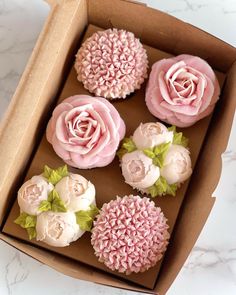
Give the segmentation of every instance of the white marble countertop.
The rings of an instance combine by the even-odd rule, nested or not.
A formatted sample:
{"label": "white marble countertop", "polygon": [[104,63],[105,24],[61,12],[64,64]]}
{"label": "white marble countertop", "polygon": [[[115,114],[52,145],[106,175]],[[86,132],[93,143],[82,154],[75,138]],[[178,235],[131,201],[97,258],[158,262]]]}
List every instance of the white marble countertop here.
{"label": "white marble countertop", "polygon": [[[168,293],[168,295],[232,295],[236,294],[236,209],[236,182],[235,178],[236,164],[236,117],[227,150],[223,156],[223,171],[220,183],[215,193],[218,197],[216,203],[202,232],[188,259]],[[49,10],[48,5],[41,0],[0,0],[0,118],[4,112],[17,85]],[[133,293],[97,285],[67,277],[39,263],[4,243],[0,240],[0,295],[42,295],[67,295],[84,294],[91,295],[99,294],[124,295]],[[169,13],[179,18],[203,29],[233,45],[236,46],[235,28],[236,24],[236,0],[145,0],[149,5]]]}

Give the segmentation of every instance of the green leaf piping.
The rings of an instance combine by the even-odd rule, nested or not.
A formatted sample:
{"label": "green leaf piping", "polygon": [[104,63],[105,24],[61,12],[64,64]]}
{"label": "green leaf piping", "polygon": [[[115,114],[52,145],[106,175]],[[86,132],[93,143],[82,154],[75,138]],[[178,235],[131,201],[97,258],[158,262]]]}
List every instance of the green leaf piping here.
{"label": "green leaf piping", "polygon": [[53,169],[45,165],[44,168],[43,176],[51,183],[54,185],[60,181],[63,177],[68,176],[68,170],[67,165],[62,166],[56,169]]}
{"label": "green leaf piping", "polygon": [[90,231],[91,231],[93,224],[93,222],[96,216],[99,212],[99,209],[94,205],[90,205],[90,209],[88,210],[81,210],[75,213],[76,215],[76,219],[77,223],[80,227],[81,230]]}
{"label": "green leaf piping", "polygon": [[124,138],[121,144],[121,146],[119,150],[117,151],[117,155],[119,158],[120,160],[124,155],[124,154],[132,152],[138,149],[137,148],[135,145],[135,144],[131,138]]}
{"label": "green leaf piping", "polygon": [[155,184],[148,188],[148,192],[150,193],[153,198],[157,196],[171,195],[174,196],[176,195],[176,192],[178,188],[178,184],[173,184],[169,185],[164,177],[160,176],[156,182],[155,183]]}
{"label": "green leaf piping", "polygon": [[35,227],[31,227],[26,229],[28,234],[29,239],[31,240],[35,238],[36,238],[37,232],[36,233],[36,228]]}
{"label": "green leaf piping", "polygon": [[173,144],[180,145],[181,145],[186,148],[188,147],[189,142],[188,138],[184,136],[182,132],[177,132],[176,130],[176,126],[172,126],[168,128],[169,131],[173,131]]}
{"label": "green leaf piping", "polygon": [[50,210],[54,212],[67,212],[66,206],[65,205],[63,201],[60,197],[58,193],[54,188],[50,193],[49,192],[48,198],[49,199],[41,201],[39,206],[38,210],[42,212],[45,212]]}
{"label": "green leaf piping", "polygon": [[30,215],[24,212],[23,212],[15,219],[14,223],[15,223],[19,225],[23,228],[27,230],[28,236],[30,240],[36,237],[36,228],[35,230],[36,225],[36,221],[37,217],[33,215]]}
{"label": "green leaf piping", "polygon": [[144,148],[143,153],[153,160],[153,164],[161,168],[163,167],[165,158],[168,151],[171,145],[171,142],[167,142],[169,143],[164,143],[154,147],[154,148],[145,149]]}

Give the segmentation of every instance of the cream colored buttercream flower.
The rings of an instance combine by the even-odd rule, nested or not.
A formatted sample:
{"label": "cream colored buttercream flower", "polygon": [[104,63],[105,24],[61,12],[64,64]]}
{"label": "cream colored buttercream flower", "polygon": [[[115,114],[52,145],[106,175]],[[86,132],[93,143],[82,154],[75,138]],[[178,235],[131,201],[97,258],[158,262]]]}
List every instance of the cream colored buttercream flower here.
{"label": "cream colored buttercream flower", "polygon": [[90,205],[95,204],[95,188],[93,184],[81,175],[75,174],[70,173],[69,176],[67,176],[63,178],[56,184],[55,189],[58,193],[60,197],[65,204],[67,209],[70,211],[76,212],[80,210],[88,210],[90,209]]}
{"label": "cream colored buttercream flower", "polygon": [[21,187],[18,192],[17,198],[21,211],[22,211],[30,215],[37,215],[41,212],[38,210],[39,204],[40,206],[41,201],[47,200],[49,192],[53,189],[53,185],[46,180],[43,176],[39,175],[35,176],[33,176],[30,180],[26,181]]}
{"label": "cream colored buttercream flower", "polygon": [[188,179],[192,173],[191,160],[189,150],[180,145],[172,145],[168,151],[164,161],[164,165],[161,169],[161,175],[165,178],[168,183],[168,184],[181,183]]}
{"label": "cream colored buttercream flower", "polygon": [[52,246],[59,247],[63,247],[68,246],[72,242],[76,240],[82,236],[84,232],[80,228],[76,222],[76,218],[75,214],[71,212],[61,213],[54,212],[48,211],[49,212],[44,212],[40,214],[37,218],[36,229],[37,234],[36,239],[45,243]]}
{"label": "cream colored buttercream flower", "polygon": [[121,163],[122,173],[125,179],[125,182],[130,185],[134,188],[136,188],[140,190],[147,188],[153,185],[159,177],[160,176],[160,172],[159,167],[155,166],[153,163],[152,159],[148,157],[141,151],[136,150],[130,153],[125,154],[122,158]]}
{"label": "cream colored buttercream flower", "polygon": [[141,123],[137,129],[135,131],[132,138],[137,148],[140,149],[152,148],[155,146],[165,143],[172,142],[173,140],[173,133],[172,131],[168,131],[167,127],[161,123],[157,122],[152,122],[148,123]]}

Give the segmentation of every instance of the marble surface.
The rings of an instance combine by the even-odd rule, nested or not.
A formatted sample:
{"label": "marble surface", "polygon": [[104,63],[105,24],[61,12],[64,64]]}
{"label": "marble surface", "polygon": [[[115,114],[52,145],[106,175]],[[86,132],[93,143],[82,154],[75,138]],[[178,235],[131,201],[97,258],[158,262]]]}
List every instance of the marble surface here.
{"label": "marble surface", "polygon": [[[206,295],[236,295],[236,231],[235,227],[236,217],[236,182],[235,178],[236,162],[236,118],[235,118],[228,147],[223,156],[223,170],[221,180],[215,194],[218,198],[207,222],[199,238],[188,259],[168,293],[168,295],[195,295],[199,294]],[[0,118],[5,111],[33,48],[36,40],[49,11],[48,5],[41,0],[0,0]],[[137,294],[77,280],[65,276],[37,262],[4,243],[0,240],[0,295],[7,295],[38,295],[45,294],[66,295],[85,294],[90,295],[95,294],[114,295]],[[203,29],[233,45],[236,46],[235,30],[236,24],[236,0],[158,0],[145,0],[149,5],[169,13],[179,18]]]}

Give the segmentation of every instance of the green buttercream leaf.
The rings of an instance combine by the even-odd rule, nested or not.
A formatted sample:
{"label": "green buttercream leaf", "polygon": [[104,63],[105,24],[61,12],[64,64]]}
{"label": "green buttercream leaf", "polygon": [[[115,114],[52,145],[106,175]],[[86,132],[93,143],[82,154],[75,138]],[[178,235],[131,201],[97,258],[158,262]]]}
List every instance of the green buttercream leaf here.
{"label": "green buttercream leaf", "polygon": [[166,193],[169,195],[175,196],[176,194],[176,192],[178,188],[178,184],[171,184],[173,185],[169,185],[168,184]]}
{"label": "green buttercream leaf", "polygon": [[24,212],[22,212],[17,218],[14,222],[19,225],[23,228],[27,230],[28,236],[30,240],[36,237],[36,228],[35,230],[36,224],[36,216],[30,215]]}
{"label": "green buttercream leaf", "polygon": [[156,156],[153,160],[153,164],[161,168],[163,167],[164,160],[163,159]]}
{"label": "green buttercream leaf", "polygon": [[63,165],[65,166],[62,166],[56,169],[56,171],[62,178],[68,176],[68,170],[67,165]]}
{"label": "green buttercream leaf", "polygon": [[177,132],[176,130],[176,126],[172,126],[168,128],[169,131],[173,131],[173,144],[180,145],[184,146],[182,147],[187,147],[189,142],[188,138],[184,136],[182,132]]}
{"label": "green buttercream leaf", "polygon": [[49,193],[47,201],[51,203],[52,203],[53,199],[54,201],[55,193],[55,189],[54,189]]}
{"label": "green buttercream leaf", "polygon": [[42,200],[44,201],[41,201],[39,206],[38,209],[39,211],[44,212],[51,210],[51,202],[47,200]]}
{"label": "green buttercream leaf", "polygon": [[65,206],[63,201],[60,199],[61,200],[57,200],[53,201],[52,205],[52,209],[50,209],[54,212],[67,212],[67,210]]}
{"label": "green buttercream leaf", "polygon": [[130,138],[124,138],[121,144],[121,148],[118,150],[117,154],[120,159],[125,155],[123,154],[129,153],[136,150],[137,149],[132,139]]}
{"label": "green buttercream leaf", "polygon": [[44,169],[43,176],[51,183],[54,185],[58,182],[64,177],[68,175],[68,172],[67,165],[65,165],[56,169],[52,169],[46,165],[45,164]]}
{"label": "green buttercream leaf", "polygon": [[170,131],[173,131],[175,134],[176,130],[176,126],[173,125],[167,128],[169,132]]}
{"label": "green buttercream leaf", "polygon": [[96,216],[99,212],[99,210],[95,205],[91,205],[89,210],[81,210],[75,213],[76,215],[76,220],[78,225],[79,225],[81,229],[87,231],[91,231],[93,225],[93,221]]}
{"label": "green buttercream leaf", "polygon": [[161,154],[166,154],[171,144],[171,142],[167,142],[169,143],[164,143],[157,146],[155,146],[154,151],[155,155],[157,156]]}
{"label": "green buttercream leaf", "polygon": [[165,178],[161,176],[160,176],[156,182],[155,183],[156,188],[157,186],[157,191],[159,196],[165,195],[167,191],[168,184]]}
{"label": "green buttercream leaf", "polygon": [[153,152],[154,153],[153,164],[161,168],[163,167],[165,158],[168,151],[171,145],[171,142],[167,142],[169,143],[164,143],[154,147]]}
{"label": "green buttercream leaf", "polygon": [[45,165],[44,168],[43,176],[46,178],[49,178],[53,170],[53,168],[52,170],[49,166]]}
{"label": "green buttercream leaf", "polygon": [[27,228],[27,231],[29,239],[31,240],[35,238],[36,238],[36,233],[37,235],[35,227],[29,227],[31,228]]}
{"label": "green buttercream leaf", "polygon": [[153,197],[153,198],[157,196],[158,194],[157,187],[154,185],[156,184],[152,185],[152,186],[148,188],[148,192],[152,195],[150,196]]}
{"label": "green buttercream leaf", "polygon": [[48,181],[54,185],[59,182],[62,178],[58,172],[54,170],[53,170],[48,179]]}
{"label": "green buttercream leaf", "polygon": [[150,193],[153,198],[157,196],[163,196],[168,194],[169,195],[175,196],[178,186],[179,185],[175,184],[169,185],[164,177],[160,176],[153,186],[152,186],[148,188],[148,192]]}
{"label": "green buttercream leaf", "polygon": [[29,215],[23,212],[14,220],[14,224],[15,223],[19,225],[24,228],[25,228],[25,223],[26,217]]}
{"label": "green buttercream leaf", "polygon": [[41,201],[39,206],[38,210],[42,212],[50,211],[50,210],[54,212],[67,212],[66,206],[65,205],[63,201],[60,197],[58,193],[58,192],[54,189],[49,193],[48,198],[49,199]]}
{"label": "green buttercream leaf", "polygon": [[127,152],[127,150],[123,148],[121,148],[116,152],[118,153],[116,153],[119,158],[119,159],[123,159],[122,158]]}
{"label": "green buttercream leaf", "polygon": [[28,213],[22,212],[17,218],[14,222],[19,225],[23,228],[28,228],[37,226],[36,225],[36,216],[30,215],[26,214]]}
{"label": "green buttercream leaf", "polygon": [[152,148],[147,148],[149,149],[144,149],[143,152],[145,155],[152,159],[156,158],[155,157],[155,153],[154,153]]}
{"label": "green buttercream leaf", "polygon": [[58,193],[54,188],[50,193],[48,197],[48,202],[52,203],[51,204],[51,210],[54,212],[67,212],[66,206],[65,205],[63,201],[60,197]]}

